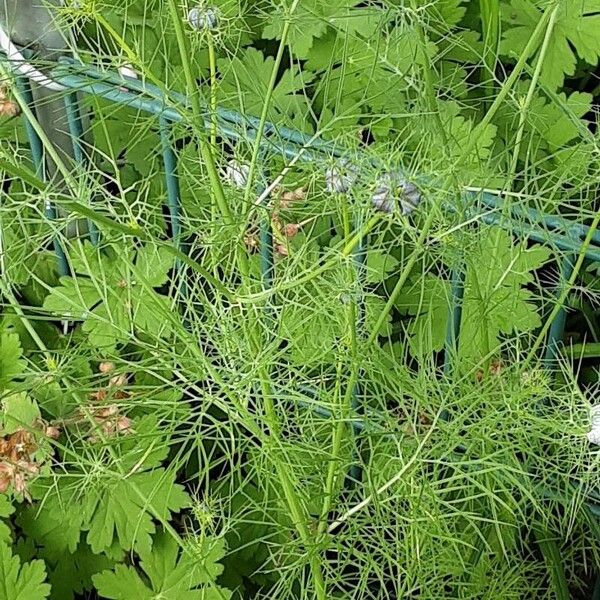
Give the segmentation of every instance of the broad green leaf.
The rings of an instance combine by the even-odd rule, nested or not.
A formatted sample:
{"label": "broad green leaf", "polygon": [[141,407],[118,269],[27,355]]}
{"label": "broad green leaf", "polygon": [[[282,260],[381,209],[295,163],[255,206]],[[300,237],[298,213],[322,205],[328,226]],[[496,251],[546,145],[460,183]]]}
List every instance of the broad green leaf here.
{"label": "broad green leaf", "polygon": [[450,284],[445,280],[430,274],[423,276],[414,276],[408,280],[396,302],[396,306],[401,313],[415,317],[408,326],[409,340],[411,350],[414,355],[419,356],[432,351],[438,351],[443,348],[445,339],[448,313],[450,302]]}
{"label": "broad green leaf", "polygon": [[67,480],[61,478],[51,489],[51,493],[45,495],[43,505],[34,504],[26,507],[19,512],[17,522],[27,536],[43,547],[44,556],[52,562],[58,561],[66,555],[74,553],[77,549],[84,520],[82,512],[77,503],[77,498],[73,498],[74,490],[69,488]]}
{"label": "broad green leaf", "polygon": [[[593,66],[597,64],[600,53],[600,37],[597,33],[600,29],[600,0],[577,0],[572,2],[560,2],[556,21],[542,66],[540,81],[553,89],[562,86],[565,76],[574,76],[578,58]],[[523,51],[542,16],[542,12],[530,0],[511,0],[509,5],[504,6],[503,19],[506,24],[500,49],[505,56],[516,57]],[[541,46],[542,39],[538,41]]]}
{"label": "broad green leaf", "polygon": [[399,263],[398,259],[387,252],[383,250],[372,250],[367,253],[366,270],[366,281],[369,283],[381,283],[392,273]]}
{"label": "broad green leaf", "polygon": [[4,523],[2,519],[5,519],[14,513],[15,509],[10,500],[6,495],[0,495],[0,543],[9,543],[11,540],[11,530],[9,526]]}
{"label": "broad green leaf", "polygon": [[[492,352],[498,351],[502,336],[531,331],[540,325],[541,321],[533,301],[535,295],[525,287],[533,281],[532,271],[540,267],[549,259],[550,253],[545,247],[535,246],[528,248],[514,244],[508,233],[499,229],[486,229],[468,256],[459,346],[461,356],[475,362]],[[401,312],[415,317],[408,326],[412,353],[418,355],[443,349],[451,298],[449,281],[432,275],[411,278],[395,304]]]}
{"label": "broad green leaf", "polygon": [[[254,48],[246,48],[241,55],[231,60],[219,59],[219,69],[222,73],[221,90],[225,104],[235,108],[248,115],[260,115],[268,89],[274,65],[274,57],[266,56],[260,51]],[[279,79],[273,91],[268,117],[273,122],[295,126],[302,129],[313,128],[307,119],[309,104],[304,89],[314,78],[314,74],[307,70],[300,71],[295,68],[285,70]]]}
{"label": "broad green leaf", "polygon": [[0,333],[0,390],[8,385],[13,378],[23,372],[24,368],[24,362],[22,359],[22,351],[18,334],[2,330]]}
{"label": "broad green leaf", "polygon": [[[83,507],[85,518],[84,529],[88,529],[86,539],[93,551],[99,553],[111,546],[114,539],[118,540],[120,547],[125,550],[130,550],[135,547],[141,550],[149,549],[151,543],[151,535],[156,530],[153,518],[155,514],[167,520],[172,512],[177,512],[188,503],[188,497],[181,486],[175,483],[175,474],[159,469],[151,471],[138,473],[129,477],[127,481],[119,479],[109,481],[101,488],[87,493]],[[135,487],[139,490],[140,494],[136,492]]]}
{"label": "broad green leaf", "polygon": [[167,283],[169,271],[173,264],[173,258],[162,248],[149,242],[136,251],[117,252],[113,249],[101,256],[87,243],[73,261],[78,277],[62,277],[60,286],[53,289],[44,302],[44,308],[58,316],[84,321],[82,328],[93,345],[104,350],[114,350],[117,343],[126,342],[136,333],[141,332],[158,337],[171,335],[170,320],[165,316],[173,314],[168,301],[164,296],[149,290]]}
{"label": "broad green leaf", "polygon": [[114,567],[114,561],[104,554],[94,554],[86,543],[81,542],[74,553],[61,554],[54,562],[48,560],[43,549],[40,553],[49,563],[49,579],[52,589],[50,600],[74,600],[81,597],[86,592],[93,589],[92,576],[102,571]]}
{"label": "broad green leaf", "polygon": [[[205,538],[198,546],[193,541],[189,545],[189,553],[181,553],[176,540],[168,533],[161,531],[154,538],[152,549],[140,552],[140,568],[148,579],[148,584],[134,568],[118,564],[113,571],[105,571],[92,577],[99,593],[110,600],[128,600],[133,597],[142,599],[185,600],[203,600],[213,597],[211,592],[214,588],[214,578],[221,573],[223,568],[217,563],[224,555],[224,539]],[[220,587],[215,597],[227,599],[231,597],[231,592]]]}
{"label": "broad green leaf", "polygon": [[0,600],[43,600],[49,597],[50,585],[46,582],[46,572],[44,562],[40,560],[36,560],[22,564],[18,556],[13,555],[10,548],[6,543],[0,542]]}
{"label": "broad green leaf", "polygon": [[39,408],[36,402],[30,398],[24,391],[20,393],[14,393],[6,397],[2,401],[2,411],[1,420],[3,432],[9,434],[21,429],[25,429],[32,426],[41,416]]}

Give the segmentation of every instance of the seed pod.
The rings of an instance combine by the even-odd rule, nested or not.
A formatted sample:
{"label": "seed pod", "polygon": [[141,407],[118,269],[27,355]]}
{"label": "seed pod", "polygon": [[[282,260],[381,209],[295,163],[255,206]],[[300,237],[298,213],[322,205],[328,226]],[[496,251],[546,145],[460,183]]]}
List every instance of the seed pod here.
{"label": "seed pod", "polygon": [[14,102],[7,100],[0,100],[0,116],[4,116],[12,118],[20,115],[20,107]]}
{"label": "seed pod", "polygon": [[213,31],[217,30],[219,24],[220,16],[218,8],[214,7],[208,7],[204,8],[200,7],[194,7],[188,11],[188,21],[193,29],[200,31]]}
{"label": "seed pod", "polygon": [[239,188],[243,188],[247,185],[250,172],[250,165],[238,161],[232,158],[227,164],[225,171],[225,179],[231,184]]}
{"label": "seed pod", "polygon": [[110,372],[114,370],[116,368],[115,367],[114,363],[108,361],[104,361],[100,363],[98,368],[99,372],[105,374]]}
{"label": "seed pod", "polygon": [[372,205],[378,210],[390,214],[399,206],[403,215],[408,215],[413,212],[420,202],[421,196],[419,189],[412,183],[406,180],[399,171],[391,171],[383,174],[378,180],[376,189],[372,196]]}
{"label": "seed pod", "polygon": [[326,191],[330,193],[347,193],[358,178],[358,170],[356,166],[351,163],[348,159],[340,159],[337,163],[327,169],[325,176],[326,184]]}

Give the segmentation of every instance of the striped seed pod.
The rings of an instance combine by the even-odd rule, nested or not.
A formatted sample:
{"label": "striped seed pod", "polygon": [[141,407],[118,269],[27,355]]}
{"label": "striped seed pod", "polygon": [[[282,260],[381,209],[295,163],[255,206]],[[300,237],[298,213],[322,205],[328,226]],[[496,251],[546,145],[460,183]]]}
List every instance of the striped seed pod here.
{"label": "striped seed pod", "polygon": [[220,18],[220,14],[218,8],[214,7],[194,7],[188,11],[188,21],[192,27],[194,29],[198,31],[214,31],[218,29]]}
{"label": "striped seed pod", "polygon": [[352,164],[349,160],[344,158],[337,161],[334,165],[327,169],[325,174],[326,186],[326,191],[330,193],[347,193],[358,178],[358,170],[356,166]]}
{"label": "striped seed pod", "polygon": [[416,185],[406,180],[400,172],[396,171],[390,171],[385,173],[378,179],[375,191],[372,196],[371,200],[373,205],[376,210],[390,214],[399,207],[403,215],[409,215],[416,209],[421,200],[421,194]]}

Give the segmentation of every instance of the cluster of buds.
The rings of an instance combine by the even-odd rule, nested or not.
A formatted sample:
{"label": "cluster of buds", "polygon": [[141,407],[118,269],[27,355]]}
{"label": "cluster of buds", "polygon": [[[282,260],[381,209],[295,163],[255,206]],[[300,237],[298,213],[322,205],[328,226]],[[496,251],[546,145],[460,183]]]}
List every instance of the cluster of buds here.
{"label": "cluster of buds", "polygon": [[124,389],[127,383],[127,374],[112,374],[116,366],[111,362],[102,362],[99,366],[99,373],[110,376],[108,385],[90,394],[90,400],[94,401],[91,406],[79,410],[76,421],[82,422],[86,421],[91,417],[97,426],[88,436],[88,441],[94,443],[100,440],[133,433],[131,420],[123,414],[116,403],[107,403],[106,399],[121,400],[129,397],[128,392]]}
{"label": "cluster of buds", "polygon": [[4,84],[0,84],[0,116],[10,117],[10,118],[14,117],[19,116],[20,112],[20,108],[17,103],[16,103],[10,99],[8,90]]}
{"label": "cluster of buds", "polygon": [[295,203],[306,199],[307,193],[303,187],[299,187],[293,190],[286,190],[282,188],[278,188],[275,190],[278,195],[278,200],[272,215],[271,220],[276,239],[275,246],[275,250],[278,255],[284,257],[289,256],[288,247],[286,240],[295,237],[303,226],[309,221],[298,223],[284,223],[280,215],[280,210],[289,208]]}

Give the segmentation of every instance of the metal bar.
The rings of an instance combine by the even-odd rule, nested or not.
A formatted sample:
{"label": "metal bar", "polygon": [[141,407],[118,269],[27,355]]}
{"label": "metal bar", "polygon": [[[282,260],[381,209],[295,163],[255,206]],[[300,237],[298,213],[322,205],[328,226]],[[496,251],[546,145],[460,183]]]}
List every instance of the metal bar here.
{"label": "metal bar", "polygon": [[[70,88],[101,96],[118,103],[135,107],[153,114],[159,114],[175,122],[182,120],[182,115],[176,110],[165,105],[164,92],[155,86],[132,79],[128,79],[107,73],[89,66],[83,66],[72,59],[62,58],[59,66],[52,71],[53,75],[60,84]],[[301,158],[302,162],[317,160],[314,151],[324,152],[331,156],[346,156],[353,151],[337,148],[329,142],[313,140],[311,136],[269,123],[266,128],[265,146],[287,158],[297,158],[301,149],[294,145],[301,144],[308,146],[310,150],[302,148],[303,154]],[[539,232],[532,231],[530,238],[553,244],[560,249],[577,251],[578,248],[570,236],[585,236],[590,229],[583,224],[573,223],[567,219],[544,214],[529,208],[511,207],[511,213],[518,217],[523,217],[556,229],[566,229],[570,238],[557,238],[549,241],[546,236],[539,240]],[[256,139],[257,118],[243,116],[235,111],[224,109],[219,109],[221,135],[233,140],[252,141]],[[500,208],[504,202],[487,192],[465,191],[462,196],[467,199],[481,198],[484,203],[495,208]],[[187,106],[187,98],[180,94],[171,93],[172,101]],[[587,254],[590,259],[596,261],[600,260],[600,249],[591,248]],[[115,88],[116,83],[124,84],[140,93],[137,95]],[[275,133],[286,142],[282,144],[274,141],[269,137]],[[86,77],[79,77],[69,72],[77,67]],[[151,91],[159,98],[141,98],[139,94],[146,94]],[[523,224],[514,223],[513,227],[515,231],[525,229]],[[494,221],[495,216],[488,214],[482,218],[487,222]],[[600,231],[592,236],[594,241],[600,241]],[[207,113],[204,126],[210,128],[210,120]],[[432,184],[429,177],[422,178],[424,183]],[[230,126],[243,127],[242,131],[234,129]],[[372,166],[380,166],[377,161],[372,161]],[[102,81],[109,81],[114,85],[107,85]],[[95,82],[90,84],[90,77],[95,78]]]}
{"label": "metal bar", "polygon": [[[551,325],[548,337],[544,360],[546,368],[552,368],[556,363],[557,358],[560,353],[560,344],[563,339],[567,313],[563,305]],[[557,286],[556,295],[557,300],[563,292],[565,284],[572,275],[577,256],[567,255],[563,260],[561,264],[559,285]]]}
{"label": "metal bar", "polygon": [[160,121],[160,135],[164,168],[170,219],[169,223],[174,244],[176,248],[181,249],[181,224],[180,220],[181,212],[181,206],[179,182],[177,172],[177,159],[171,143],[171,123],[165,118],[161,116]]}
{"label": "metal bar", "polygon": [[[86,156],[83,149],[83,143],[84,131],[79,102],[79,100],[76,92],[72,92],[64,96],[66,114],[73,148],[73,157],[77,165],[83,168],[86,164]],[[88,219],[88,229],[91,241],[94,245],[98,245],[99,241],[99,233],[95,224],[92,220]]]}
{"label": "metal bar", "polygon": [[[512,215],[519,217],[523,217],[535,224],[542,224],[550,229],[563,230],[575,237],[585,238],[589,231],[589,227],[580,223],[575,222],[563,217],[547,214],[530,207],[515,206],[511,205],[509,209]],[[489,193],[484,192],[478,196],[485,205],[501,210],[506,206],[507,202]],[[592,242],[600,244],[600,231],[595,231],[592,236]],[[472,193],[478,194],[476,191]]]}
{"label": "metal bar", "polygon": [[[41,180],[46,181],[46,171],[43,145],[41,140],[32,124],[26,118],[26,129],[32,154],[32,159],[36,173]],[[52,239],[53,246],[57,261],[57,268],[60,276],[69,276],[71,273],[67,257],[56,233]],[[18,78],[17,83],[20,92],[25,102],[35,116],[35,105],[31,88],[29,81],[23,78]],[[44,212],[48,221],[55,221],[57,218],[57,212],[55,207],[48,199],[44,199]]]}

